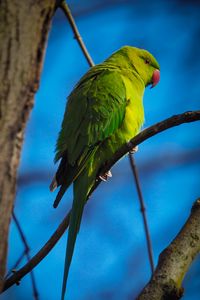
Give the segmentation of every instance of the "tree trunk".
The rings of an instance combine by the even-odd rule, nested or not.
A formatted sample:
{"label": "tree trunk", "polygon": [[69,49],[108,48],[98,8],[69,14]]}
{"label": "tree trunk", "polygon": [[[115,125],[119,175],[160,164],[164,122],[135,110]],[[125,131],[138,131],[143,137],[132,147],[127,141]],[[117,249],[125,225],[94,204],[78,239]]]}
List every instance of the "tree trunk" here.
{"label": "tree trunk", "polygon": [[2,289],[2,280],[5,274],[6,266],[9,226],[15,197],[16,187],[16,179],[17,169],[19,162],[25,126],[32,108],[34,99],[34,94],[38,88],[43,56],[48,33],[52,16],[54,12],[56,0],[45,0],[41,1],[31,0],[11,0],[1,0],[0,3],[0,95],[0,292]]}

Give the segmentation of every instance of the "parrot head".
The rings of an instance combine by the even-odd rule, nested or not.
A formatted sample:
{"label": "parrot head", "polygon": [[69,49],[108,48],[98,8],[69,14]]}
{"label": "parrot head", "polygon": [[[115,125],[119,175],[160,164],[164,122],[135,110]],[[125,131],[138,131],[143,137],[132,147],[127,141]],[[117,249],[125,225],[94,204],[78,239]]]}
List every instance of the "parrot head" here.
{"label": "parrot head", "polygon": [[124,46],[119,50],[120,54],[124,56],[128,62],[129,66],[131,66],[138,74],[143,81],[145,86],[151,85],[151,88],[156,86],[158,83],[160,79],[160,67],[158,63],[152,54],[145,50],[139,48],[128,46]]}

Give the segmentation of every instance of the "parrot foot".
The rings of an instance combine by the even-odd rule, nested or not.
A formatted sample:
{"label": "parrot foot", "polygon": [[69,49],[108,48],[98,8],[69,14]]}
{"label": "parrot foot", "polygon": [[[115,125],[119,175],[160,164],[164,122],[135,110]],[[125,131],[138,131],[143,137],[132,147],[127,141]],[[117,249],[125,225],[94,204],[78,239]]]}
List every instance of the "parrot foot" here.
{"label": "parrot foot", "polygon": [[55,175],[49,187],[50,191],[52,192],[56,189],[58,185],[57,184],[56,175]]}
{"label": "parrot foot", "polygon": [[133,147],[130,151],[131,154],[135,154],[138,150],[139,148],[140,147],[137,146]]}
{"label": "parrot foot", "polygon": [[104,174],[99,176],[100,179],[105,182],[109,179],[107,178],[111,178],[112,176],[112,174],[110,170]]}

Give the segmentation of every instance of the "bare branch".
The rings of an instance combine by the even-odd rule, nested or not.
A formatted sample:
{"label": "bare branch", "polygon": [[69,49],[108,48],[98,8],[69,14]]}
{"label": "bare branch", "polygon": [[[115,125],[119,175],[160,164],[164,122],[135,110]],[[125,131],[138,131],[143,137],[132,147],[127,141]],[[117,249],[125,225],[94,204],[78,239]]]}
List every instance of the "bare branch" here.
{"label": "bare branch", "polygon": [[173,299],[173,300],[180,299],[183,294],[183,288],[181,287],[183,279],[196,255],[200,252],[200,197],[194,204],[192,208],[191,213],[187,221],[183,227],[176,237],[172,242],[160,255],[158,264],[153,276],[150,281],[140,294],[137,299],[140,300],[159,300],[164,299],[168,300]]}
{"label": "bare branch", "polygon": [[141,188],[140,186],[138,173],[137,170],[135,163],[134,157],[129,152],[129,157],[131,169],[132,170],[135,181],[137,192],[139,200],[141,213],[142,215],[145,233],[147,243],[147,247],[149,259],[150,266],[152,274],[153,274],[154,270],[153,251],[152,244],[149,231],[148,222],[147,224],[146,209],[144,203],[144,201]]}
{"label": "bare branch", "polygon": [[86,58],[88,62],[88,63],[91,67],[94,66],[94,63],[85,45],[77,27],[74,19],[69,8],[69,7],[65,1],[65,0],[61,2],[60,6],[65,14],[67,18],[74,33],[74,35],[78,42],[82,50],[84,55]]}
{"label": "bare branch", "polygon": [[32,257],[28,263],[18,271],[16,272],[10,277],[6,280],[4,286],[3,291],[7,289],[13,285],[14,284],[18,282],[28,273],[44,259],[56,244],[63,234],[68,227],[69,223],[70,213],[70,211],[60,224],[56,230],[50,238],[46,243],[39,251],[36,255]]}
{"label": "bare branch", "polygon": [[[115,163],[118,160],[131,150],[135,146],[140,144],[149,138],[161,132],[173,127],[181,124],[186,123],[192,122],[200,120],[200,111],[193,111],[189,112],[185,112],[185,113],[173,116],[145,129],[136,136],[128,143],[121,147],[111,160],[106,163],[102,170],[105,172],[109,170]],[[55,245],[58,241],[67,228],[69,224],[70,210],[67,215],[63,220],[57,229],[46,243],[32,259],[23,267],[13,275],[5,281],[3,290],[5,290],[17,282],[22,278],[44,259]],[[100,181],[96,183],[95,189],[99,185]]]}
{"label": "bare branch", "polygon": [[[23,256],[25,255],[27,259],[27,260],[29,263],[31,259],[30,254],[30,249],[24,233],[18,220],[14,212],[12,212],[13,219],[15,223],[19,233],[21,239],[25,249],[24,248]],[[31,269],[30,274],[31,280],[33,292],[33,296],[35,300],[37,300],[39,299],[38,295],[39,295],[36,285],[36,282],[34,274],[32,270]]]}

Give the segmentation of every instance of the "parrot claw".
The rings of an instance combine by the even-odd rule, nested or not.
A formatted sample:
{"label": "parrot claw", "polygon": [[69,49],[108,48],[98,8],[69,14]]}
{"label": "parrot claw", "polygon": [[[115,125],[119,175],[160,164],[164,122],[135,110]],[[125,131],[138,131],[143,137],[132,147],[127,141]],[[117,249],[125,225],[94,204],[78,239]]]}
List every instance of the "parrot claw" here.
{"label": "parrot claw", "polygon": [[110,170],[104,174],[99,176],[100,179],[105,182],[109,179],[107,178],[111,178],[112,176],[112,174]]}
{"label": "parrot claw", "polygon": [[50,191],[52,192],[56,189],[58,185],[57,184],[56,175],[55,175],[49,187]]}
{"label": "parrot claw", "polygon": [[138,150],[139,148],[140,147],[137,146],[133,147],[130,151],[131,154],[135,154]]}

